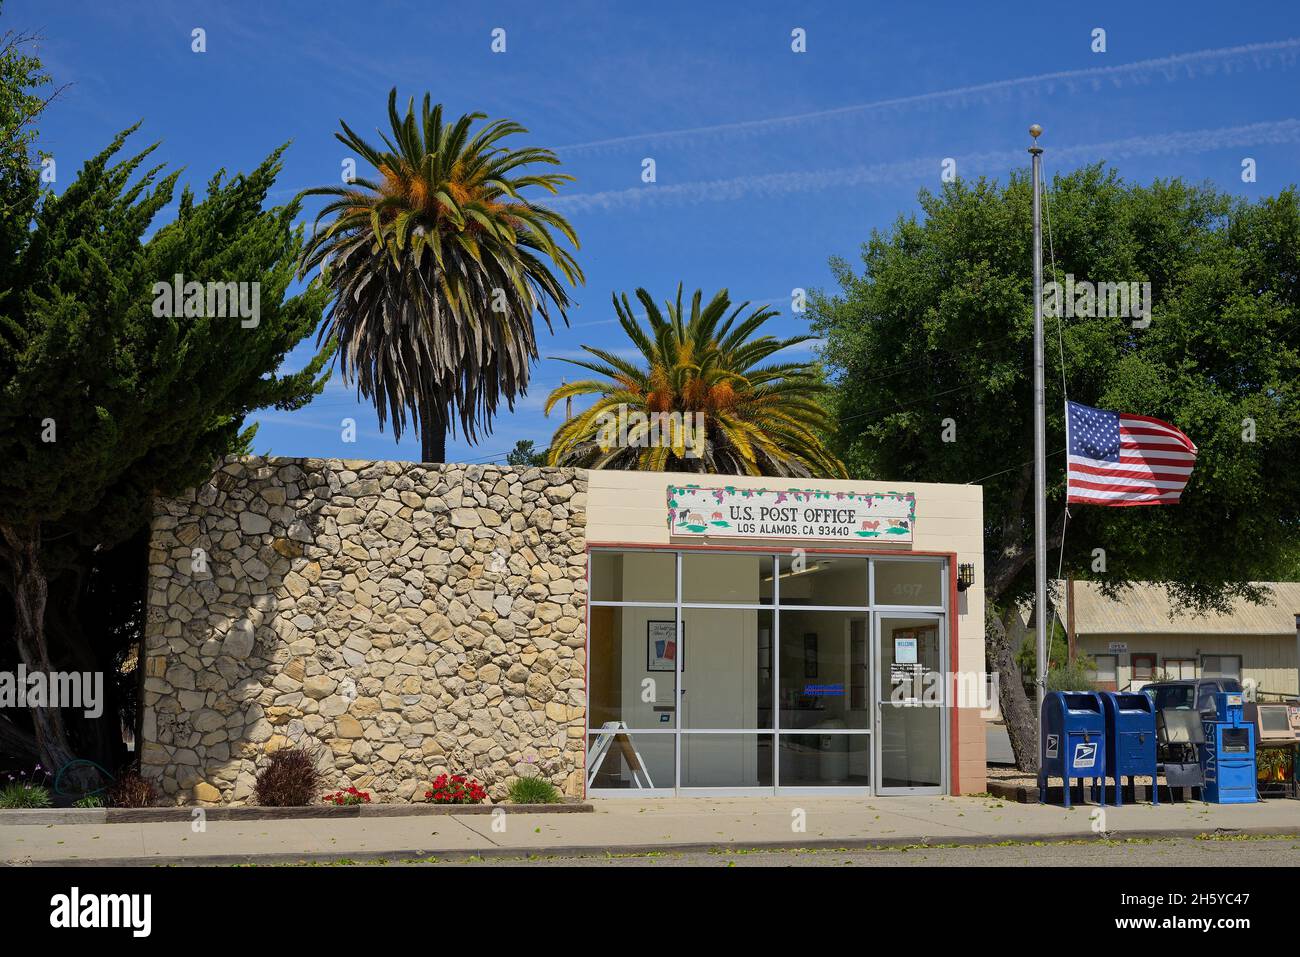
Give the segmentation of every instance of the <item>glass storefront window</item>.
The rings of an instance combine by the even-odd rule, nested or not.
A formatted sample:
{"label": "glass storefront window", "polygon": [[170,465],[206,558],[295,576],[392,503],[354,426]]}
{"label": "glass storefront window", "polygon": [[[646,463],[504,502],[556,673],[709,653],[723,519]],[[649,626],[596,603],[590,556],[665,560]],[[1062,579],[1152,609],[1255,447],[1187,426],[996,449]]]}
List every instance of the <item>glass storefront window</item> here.
{"label": "glass storefront window", "polygon": [[772,734],[704,734],[681,734],[681,787],[721,788],[771,787],[773,783]]}
{"label": "glass storefront window", "polygon": [[682,601],[688,603],[729,604],[773,604],[771,586],[773,563],[772,555],[750,554],[719,555],[692,553],[684,553],[682,557]]}
{"label": "glass storefront window", "polygon": [[634,551],[623,552],[595,551],[589,554],[590,597],[592,601],[661,602],[676,603],[676,555],[668,552]]}
{"label": "glass storefront window", "polygon": [[684,608],[682,612],[683,629],[682,684],[682,727],[700,729],[772,729],[772,679],[773,613],[767,610],[736,608]]}
{"label": "glass storefront window", "polygon": [[814,555],[797,556],[786,554],[779,558],[779,603],[783,606],[850,606],[861,607],[867,604],[868,563],[866,558],[842,557],[821,557]]}
{"label": "glass storefront window", "polygon": [[785,610],[780,613],[779,690],[780,727],[794,729],[868,729],[870,725],[868,622],[866,612]]}
{"label": "glass storefront window", "polygon": [[779,739],[779,784],[783,787],[867,787],[870,783],[871,753],[871,738],[869,734],[780,734]]}
{"label": "glass storefront window", "polygon": [[638,789],[798,787],[802,788],[873,788],[877,791],[938,791],[944,778],[946,621],[943,610],[948,588],[943,559],[808,554],[771,552],[639,550],[590,552],[587,650],[589,787],[634,793]]}
{"label": "glass storefront window", "polygon": [[874,566],[875,605],[942,607],[945,583],[943,576],[944,564],[940,561],[902,561],[876,560]]}
{"label": "glass storefront window", "polygon": [[588,775],[591,788],[632,789],[670,789],[675,787],[676,739],[675,734],[658,734],[625,732],[620,730],[595,728],[588,736]]}
{"label": "glass storefront window", "polygon": [[676,668],[674,662],[679,650],[676,634],[675,609],[638,606],[614,607],[592,605],[589,610],[588,692],[590,713],[589,726],[593,731],[608,722],[622,722],[629,728],[675,729],[676,725]]}

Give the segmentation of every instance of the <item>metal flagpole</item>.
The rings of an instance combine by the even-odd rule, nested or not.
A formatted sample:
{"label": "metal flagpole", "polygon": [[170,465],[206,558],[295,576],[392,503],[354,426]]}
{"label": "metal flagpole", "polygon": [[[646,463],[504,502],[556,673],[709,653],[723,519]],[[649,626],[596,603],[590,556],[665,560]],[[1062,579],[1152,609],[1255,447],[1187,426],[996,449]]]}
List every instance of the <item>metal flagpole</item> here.
{"label": "metal flagpole", "polygon": [[1036,663],[1037,712],[1036,721],[1039,761],[1042,754],[1042,711],[1047,682],[1049,649],[1046,625],[1046,570],[1047,560],[1046,537],[1045,388],[1044,337],[1042,305],[1041,153],[1037,138],[1042,134],[1042,127],[1035,123],[1029,128],[1034,143],[1029,150],[1032,158],[1033,278],[1033,302],[1034,324],[1033,348],[1034,376],[1034,506]]}

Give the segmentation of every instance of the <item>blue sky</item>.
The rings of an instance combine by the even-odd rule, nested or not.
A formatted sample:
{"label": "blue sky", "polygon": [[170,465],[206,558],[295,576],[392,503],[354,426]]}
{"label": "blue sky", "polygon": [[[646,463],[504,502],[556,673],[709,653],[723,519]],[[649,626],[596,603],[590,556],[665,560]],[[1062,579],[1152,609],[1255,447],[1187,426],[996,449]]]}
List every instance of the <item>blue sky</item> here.
{"label": "blue sky", "polygon": [[[543,15],[537,3],[200,3],[7,0],[3,28],[37,28],[46,36],[41,56],[59,83],[73,84],[42,118],[40,147],[56,156],[61,186],[120,129],[143,119],[138,144],[162,140],[158,156],[199,189],[216,169],[246,170],[291,139],[275,201],[282,203],[303,187],[337,183],[346,149],[332,137],[341,117],[364,135],[385,124],[386,92],[432,97],[453,114],[474,111],[517,119],[531,131],[518,142],[555,148],[576,180],[555,204],[577,227],[587,284],[577,290],[569,327],[541,333],[542,356],[577,355],[581,344],[626,348],[609,303],[611,293],[644,286],[663,300],[679,283],[772,304],[784,312],[773,330],[789,335],[808,330],[790,307],[791,290],[831,287],[828,256],[853,259],[870,232],[915,209],[917,190],[939,188],[942,160],[955,158],[959,175],[999,178],[1026,163],[1027,125],[1042,123],[1047,175],[1104,158],[1137,182],[1179,176],[1254,198],[1300,183],[1300,4],[1176,2],[1007,5],[982,4],[744,3],[573,3]],[[256,448],[284,455],[419,458],[413,436],[397,445],[336,375],[324,395],[299,413],[263,413]],[[448,456],[453,461],[500,461],[519,438],[545,445],[558,422],[540,415],[546,392],[581,371],[543,357],[526,399],[475,446],[449,439]],[[1257,160],[1257,183],[1241,182],[1242,158]],[[340,420],[356,418],[357,442],[342,442]],[[206,30],[207,53],[191,52],[191,30]],[[641,183],[642,159],[656,161],[657,183]],[[491,52],[493,29],[506,30],[506,53]],[[806,30],[806,53],[791,50],[793,29]],[[1106,52],[1092,52],[1093,29],[1105,29]]]}

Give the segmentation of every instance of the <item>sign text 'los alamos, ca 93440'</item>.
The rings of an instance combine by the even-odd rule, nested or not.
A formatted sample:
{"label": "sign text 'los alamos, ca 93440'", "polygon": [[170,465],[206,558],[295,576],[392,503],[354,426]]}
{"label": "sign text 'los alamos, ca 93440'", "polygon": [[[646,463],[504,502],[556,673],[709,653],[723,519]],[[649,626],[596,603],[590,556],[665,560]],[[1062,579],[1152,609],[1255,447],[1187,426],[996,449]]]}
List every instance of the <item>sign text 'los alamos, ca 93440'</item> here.
{"label": "sign text 'los alamos, ca 93440'", "polygon": [[915,518],[915,495],[911,493],[855,493],[794,489],[780,490],[668,486],[668,526],[671,535],[740,538],[787,538],[844,541],[887,541],[909,544],[913,541]]}

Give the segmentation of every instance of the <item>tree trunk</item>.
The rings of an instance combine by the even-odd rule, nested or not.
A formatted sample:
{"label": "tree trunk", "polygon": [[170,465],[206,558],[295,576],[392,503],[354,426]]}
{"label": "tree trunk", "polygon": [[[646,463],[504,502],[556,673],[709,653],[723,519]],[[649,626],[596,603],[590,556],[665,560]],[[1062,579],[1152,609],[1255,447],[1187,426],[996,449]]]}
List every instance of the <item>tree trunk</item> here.
{"label": "tree trunk", "polygon": [[[123,762],[118,684],[114,663],[116,649],[111,640],[113,636],[101,632],[89,636],[83,628],[79,607],[84,588],[83,574],[65,573],[53,581],[51,590],[53,601],[47,610],[46,621],[47,640],[60,652],[59,662],[67,671],[103,673],[102,713],[96,719],[71,710],[65,717],[68,732],[78,744],[81,757],[95,762],[107,771],[114,774]],[[88,785],[91,771],[86,768],[80,784]]]}
{"label": "tree trunk", "polygon": [[[986,552],[985,578],[987,657],[999,676],[1000,704],[1018,769],[1029,772],[1037,772],[1039,760],[1037,736],[1037,703],[1026,694],[1015,656],[1028,629],[1010,595],[1017,579],[1034,560],[1033,544],[1025,538],[1025,530],[1032,522],[1032,493],[1033,464],[1024,464],[1002,511],[1001,541],[992,553]],[[1047,546],[1049,550],[1062,547],[1062,513],[1048,521]],[[1032,441],[1032,431],[1027,422],[1027,443]]]}
{"label": "tree trunk", "polygon": [[0,715],[0,753],[26,760],[33,763],[40,760],[39,748],[33,736],[4,717]]}
{"label": "tree trunk", "polygon": [[[24,526],[0,525],[0,534],[3,538],[11,568],[14,609],[14,636],[20,659],[29,672],[38,672],[49,677],[53,671],[46,638],[45,625],[48,583],[39,557],[41,536],[39,522]],[[56,707],[30,708],[36,742],[42,764],[54,775],[74,759],[61,711]]]}
{"label": "tree trunk", "polygon": [[445,410],[432,400],[425,398],[421,400],[420,432],[421,446],[421,461],[427,463],[445,463],[447,420]]}
{"label": "tree trunk", "polygon": [[1038,758],[1036,704],[1030,701],[1025,691],[1021,673],[1016,661],[1016,654],[1028,630],[1014,602],[1009,602],[1007,608],[999,614],[990,600],[986,605],[986,630],[988,637],[988,656],[999,677],[999,703],[1018,769],[1023,772],[1036,773],[1038,769]]}

